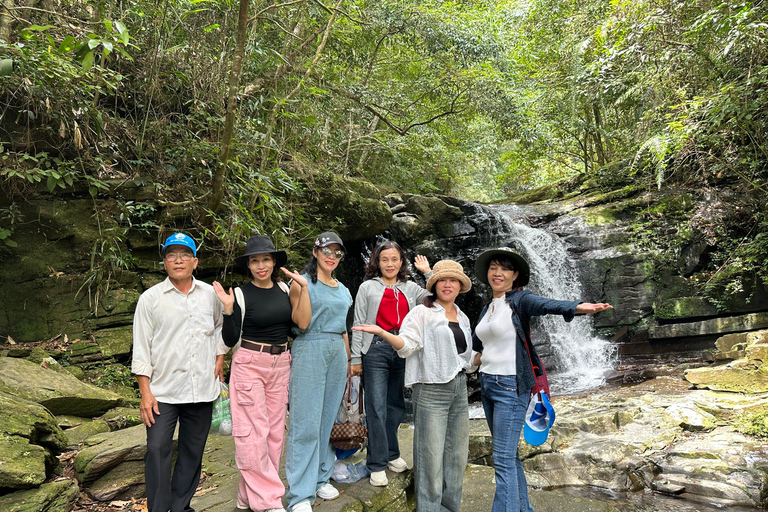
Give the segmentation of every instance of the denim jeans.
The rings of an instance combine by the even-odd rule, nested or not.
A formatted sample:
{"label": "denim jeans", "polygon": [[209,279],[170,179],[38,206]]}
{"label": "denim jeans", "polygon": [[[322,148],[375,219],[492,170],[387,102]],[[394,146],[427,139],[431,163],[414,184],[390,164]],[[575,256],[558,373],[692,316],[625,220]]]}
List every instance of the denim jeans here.
{"label": "denim jeans", "polygon": [[346,385],[347,371],[347,355],[343,339],[340,334],[320,333],[297,336],[291,348],[292,362],[289,390],[289,426],[286,442],[286,477],[289,488],[286,497],[290,507],[306,500],[314,503],[317,489],[327,483],[332,475],[335,459],[335,451],[330,442],[331,428],[337,417]]}
{"label": "denim jeans", "polygon": [[469,431],[468,402],[466,376],[463,372],[447,383],[443,384],[414,384],[413,389],[414,415],[414,486],[416,494],[416,512],[458,512],[460,507],[463,481],[468,459]]}
{"label": "denim jeans", "polygon": [[400,456],[397,432],[405,411],[404,386],[405,359],[398,356],[395,350],[378,336],[374,336],[373,341],[367,353],[362,356],[363,381],[364,385],[364,403],[368,432],[367,468],[372,472],[386,469],[388,462]]}
{"label": "denim jeans", "polygon": [[521,432],[530,397],[528,393],[518,397],[515,375],[493,375],[480,372],[480,378],[482,389],[482,401],[486,417],[493,439],[493,454],[496,482],[496,489],[492,508],[492,512],[533,512],[528,496],[526,479],[518,451]]}
{"label": "denim jeans", "polygon": [[283,448],[291,358],[287,351],[277,355],[240,348],[233,357],[230,384],[230,401],[235,449],[235,460],[241,475],[238,490],[238,501],[240,505],[249,505],[251,509],[258,510],[281,507],[285,488],[279,474],[279,466]]}

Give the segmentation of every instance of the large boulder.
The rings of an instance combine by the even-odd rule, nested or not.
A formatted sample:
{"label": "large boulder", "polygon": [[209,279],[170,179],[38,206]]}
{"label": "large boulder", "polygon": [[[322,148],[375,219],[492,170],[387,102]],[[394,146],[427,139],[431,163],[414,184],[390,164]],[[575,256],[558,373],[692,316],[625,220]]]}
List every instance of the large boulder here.
{"label": "large boulder", "polygon": [[[89,437],[84,442],[84,447],[77,455],[74,462],[74,467],[78,480],[85,485],[89,485],[103,477],[125,463],[131,463],[143,460],[146,450],[146,428],[143,424],[132,427]],[[113,482],[108,485],[102,485],[101,489],[108,489],[105,493],[113,492],[116,496],[120,491]],[[132,485],[136,483],[135,478],[122,479]],[[178,431],[174,433],[174,444],[177,440]],[[136,464],[129,464],[132,468]]]}
{"label": "large boulder", "polygon": [[45,483],[38,488],[11,493],[0,497],[0,509],[4,512],[68,512],[72,509],[72,505],[79,493],[79,488],[74,481],[66,479],[49,483]]}
{"label": "large boulder", "polygon": [[25,360],[4,357],[0,359],[0,390],[43,405],[54,414],[87,417],[98,416],[121,403],[121,397],[117,394],[80,381],[69,373],[61,373],[47,369]]}
{"label": "large boulder", "polygon": [[66,441],[55,417],[41,405],[4,393],[0,392],[0,450],[3,459],[0,465],[0,488],[22,489],[38,485],[44,482],[56,462],[55,456],[66,447]]}
{"label": "large boulder", "polygon": [[714,343],[718,350],[714,358],[719,361],[728,360],[725,364],[721,362],[713,366],[690,369],[685,372],[685,378],[690,382],[701,388],[724,391],[756,393],[768,391],[768,329],[748,333],[734,334],[721,337]]}

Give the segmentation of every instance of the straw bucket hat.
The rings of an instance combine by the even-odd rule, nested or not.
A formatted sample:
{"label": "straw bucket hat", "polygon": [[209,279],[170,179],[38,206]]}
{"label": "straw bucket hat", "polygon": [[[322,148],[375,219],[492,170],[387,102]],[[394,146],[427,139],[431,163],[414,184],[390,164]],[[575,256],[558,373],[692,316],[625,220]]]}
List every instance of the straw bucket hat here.
{"label": "straw bucket hat", "polygon": [[440,279],[449,278],[454,278],[461,282],[461,286],[460,293],[465,293],[471,289],[472,285],[470,280],[463,270],[463,267],[458,262],[451,260],[441,260],[436,262],[432,268],[433,272],[426,284],[426,289],[432,293],[434,284]]}

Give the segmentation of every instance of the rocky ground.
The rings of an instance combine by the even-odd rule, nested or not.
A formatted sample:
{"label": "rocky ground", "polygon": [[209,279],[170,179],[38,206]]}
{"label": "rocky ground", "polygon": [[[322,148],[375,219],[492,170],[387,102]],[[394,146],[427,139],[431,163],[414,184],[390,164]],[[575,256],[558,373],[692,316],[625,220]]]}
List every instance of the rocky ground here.
{"label": "rocky ground", "polygon": [[[671,365],[625,373],[622,382],[583,395],[553,397],[558,419],[546,443],[534,448],[521,441],[520,450],[532,490],[532,500],[538,511],[560,510],[585,511],[705,510],[726,507],[732,510],[764,508],[768,502],[768,439],[743,433],[748,424],[764,435],[768,429],[763,418],[768,410],[767,380],[768,330],[720,337],[714,364],[695,368]],[[38,362],[7,355],[0,358],[0,509],[4,512],[66,512],[73,510],[96,512],[144,509],[143,457],[145,452],[145,428],[138,423],[136,401],[78,380],[71,372],[45,359]],[[231,438],[212,434],[207,445],[203,478],[193,504],[199,512],[233,512],[238,477]],[[344,491],[338,500],[318,504],[318,511],[407,511],[412,509],[412,478],[410,472],[399,475],[389,474],[391,484],[385,489],[373,488],[365,481],[339,487]],[[484,420],[473,420],[470,447],[470,466],[466,474],[463,510],[489,510],[493,495],[492,442]],[[403,458],[411,462],[411,428],[401,428]]]}

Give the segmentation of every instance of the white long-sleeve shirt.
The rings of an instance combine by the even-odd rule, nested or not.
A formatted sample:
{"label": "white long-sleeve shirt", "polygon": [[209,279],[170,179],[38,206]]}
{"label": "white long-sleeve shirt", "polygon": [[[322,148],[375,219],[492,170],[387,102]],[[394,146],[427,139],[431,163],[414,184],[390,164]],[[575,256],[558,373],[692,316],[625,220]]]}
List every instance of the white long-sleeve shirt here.
{"label": "white long-sleeve shirt", "polygon": [[221,340],[222,318],[222,306],[211,285],[194,279],[188,294],[182,293],[167,279],[145,291],[139,298],[134,317],[132,373],[149,377],[151,392],[159,403],[187,403],[210,402],[218,397],[220,389],[215,377],[215,359],[217,342]]}
{"label": "white long-sleeve shirt", "polygon": [[409,312],[403,321],[399,334],[405,344],[398,352],[399,356],[406,359],[405,386],[409,387],[417,383],[429,383],[438,384],[450,382],[461,370],[471,372],[476,369],[472,364],[474,353],[471,347],[471,328],[467,316],[456,306],[458,322],[467,342],[467,348],[462,354],[458,354],[453,334],[449,326],[449,322],[445,315],[445,309],[437,302],[430,308],[420,304]]}

